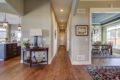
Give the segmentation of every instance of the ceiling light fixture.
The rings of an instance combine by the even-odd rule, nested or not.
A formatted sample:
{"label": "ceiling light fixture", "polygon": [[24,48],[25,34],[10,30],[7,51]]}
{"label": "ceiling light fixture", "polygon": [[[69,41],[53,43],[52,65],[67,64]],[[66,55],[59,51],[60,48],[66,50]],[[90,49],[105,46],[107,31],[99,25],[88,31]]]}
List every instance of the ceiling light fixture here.
{"label": "ceiling light fixture", "polygon": [[65,10],[61,9],[60,8],[60,12],[63,12]]}
{"label": "ceiling light fixture", "polygon": [[20,30],[21,32],[22,26],[19,25],[18,28],[19,32]]}
{"label": "ceiling light fixture", "polygon": [[19,15],[19,21],[18,30],[21,31],[22,27],[20,24],[21,24],[21,20]]}
{"label": "ceiling light fixture", "polygon": [[5,14],[5,18],[3,23],[3,27],[7,28],[6,27],[8,26],[8,22],[6,20],[6,12]]}
{"label": "ceiling light fixture", "polygon": [[7,28],[6,27],[8,26],[8,22],[3,22],[3,27]]}

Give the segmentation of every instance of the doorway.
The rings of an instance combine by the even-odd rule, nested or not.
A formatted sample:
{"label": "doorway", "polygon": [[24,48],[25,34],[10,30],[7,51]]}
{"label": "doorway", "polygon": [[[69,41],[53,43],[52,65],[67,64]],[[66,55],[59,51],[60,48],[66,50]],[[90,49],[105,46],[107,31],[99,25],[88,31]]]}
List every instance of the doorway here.
{"label": "doorway", "polygon": [[60,46],[66,47],[66,34],[65,30],[60,30],[60,34],[59,32],[60,36],[59,34],[59,40]]}
{"label": "doorway", "polygon": [[[113,59],[120,59],[120,9],[113,9],[115,10],[108,8],[110,9],[91,9],[90,19],[91,21],[90,26],[91,24],[91,53],[92,63],[95,64],[93,63],[97,62],[97,64],[101,63],[101,61],[103,61],[103,65],[115,64],[113,63],[117,61],[113,61]],[[99,62],[98,62],[95,60],[99,60]],[[107,60],[109,61],[106,61]]]}

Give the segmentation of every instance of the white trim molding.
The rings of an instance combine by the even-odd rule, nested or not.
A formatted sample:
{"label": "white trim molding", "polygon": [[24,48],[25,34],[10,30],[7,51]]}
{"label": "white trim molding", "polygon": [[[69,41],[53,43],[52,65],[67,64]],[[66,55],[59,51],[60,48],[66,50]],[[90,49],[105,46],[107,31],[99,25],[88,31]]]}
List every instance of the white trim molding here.
{"label": "white trim molding", "polygon": [[112,12],[116,13],[120,13],[120,8],[90,8],[90,13],[102,13],[100,12],[105,13],[114,13]]}

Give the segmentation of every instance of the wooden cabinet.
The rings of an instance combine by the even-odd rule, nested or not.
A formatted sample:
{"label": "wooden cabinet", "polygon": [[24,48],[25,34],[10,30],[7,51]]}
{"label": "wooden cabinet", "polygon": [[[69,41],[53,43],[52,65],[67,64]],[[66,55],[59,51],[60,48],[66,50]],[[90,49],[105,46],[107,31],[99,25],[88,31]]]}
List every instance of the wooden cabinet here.
{"label": "wooden cabinet", "polygon": [[21,46],[18,46],[17,49],[17,55],[20,56],[21,54]]}
{"label": "wooden cabinet", "polygon": [[18,54],[17,50],[18,52],[17,47],[17,43],[12,43],[8,44],[0,44],[0,60],[4,60],[14,57],[18,55],[17,52]]}

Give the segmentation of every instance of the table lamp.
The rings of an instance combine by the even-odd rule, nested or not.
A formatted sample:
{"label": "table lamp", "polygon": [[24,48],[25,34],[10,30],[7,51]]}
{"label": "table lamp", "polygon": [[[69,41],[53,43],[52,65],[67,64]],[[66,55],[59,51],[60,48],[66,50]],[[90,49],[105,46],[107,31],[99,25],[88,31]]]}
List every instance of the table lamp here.
{"label": "table lamp", "polygon": [[40,29],[31,29],[30,32],[30,36],[33,36],[34,38],[34,47],[32,48],[39,48],[38,43],[38,37],[42,37],[42,30]]}

